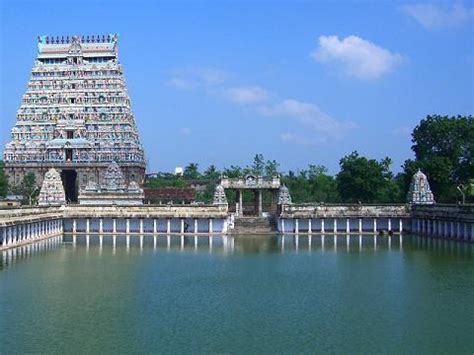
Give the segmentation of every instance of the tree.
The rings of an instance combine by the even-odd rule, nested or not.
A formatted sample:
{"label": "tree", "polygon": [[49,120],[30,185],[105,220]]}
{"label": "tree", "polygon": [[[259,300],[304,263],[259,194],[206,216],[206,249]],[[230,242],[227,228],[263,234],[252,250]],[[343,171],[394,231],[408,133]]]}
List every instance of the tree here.
{"label": "tree", "polygon": [[264,172],[267,177],[279,176],[279,168],[280,164],[275,160],[267,160],[264,167]]}
{"label": "tree", "polygon": [[238,166],[231,165],[229,168],[225,168],[224,171],[224,175],[230,178],[238,178],[243,176],[242,168]]}
{"label": "tree", "polygon": [[340,198],[337,188],[337,183],[333,176],[327,175],[327,168],[323,166],[319,165],[309,165],[308,174],[310,193],[312,201],[327,202],[339,202]]}
{"label": "tree", "polygon": [[8,193],[8,180],[5,174],[4,167],[4,163],[1,159],[0,162],[0,196],[6,196]]}
{"label": "tree", "polygon": [[263,176],[264,174],[265,164],[265,160],[263,154],[256,154],[251,168],[252,173],[256,175]]}
{"label": "tree", "polygon": [[453,117],[435,115],[424,118],[412,133],[413,150],[415,154],[415,160],[407,160],[403,166],[405,175],[404,182],[406,191],[412,176],[419,167],[427,176],[436,200],[440,202],[452,202],[459,198],[459,193],[456,189],[457,184],[469,185],[469,180],[474,177],[474,120],[472,116],[461,116]]}
{"label": "tree", "polygon": [[368,159],[359,155],[357,150],[339,160],[341,169],[336,178],[338,186],[339,193],[343,201],[348,202],[377,202],[383,190],[387,185],[387,179],[390,179],[391,175],[389,168],[391,161],[388,157],[379,162],[373,159]]}
{"label": "tree", "polygon": [[190,163],[184,168],[184,172],[183,175],[186,179],[197,179],[201,176],[200,175],[198,168],[198,164],[196,163]]}
{"label": "tree", "polygon": [[211,180],[218,180],[220,176],[220,173],[215,166],[216,165],[210,165],[204,172],[203,174],[204,178]]}
{"label": "tree", "polygon": [[35,201],[40,191],[40,190],[36,183],[36,179],[35,174],[29,173],[24,176],[22,181],[19,186],[14,189],[16,192],[21,194],[23,198],[21,203],[32,205]]}

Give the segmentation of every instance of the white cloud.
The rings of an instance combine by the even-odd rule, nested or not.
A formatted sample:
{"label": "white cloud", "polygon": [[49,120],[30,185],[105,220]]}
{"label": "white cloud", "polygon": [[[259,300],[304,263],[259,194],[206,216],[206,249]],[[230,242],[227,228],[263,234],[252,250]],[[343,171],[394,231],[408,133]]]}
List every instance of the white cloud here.
{"label": "white cloud", "polygon": [[230,100],[237,103],[246,104],[254,104],[263,102],[267,100],[269,96],[268,92],[264,89],[260,87],[256,86],[249,86],[247,87],[232,87],[224,90],[224,96]]}
{"label": "white cloud", "polygon": [[338,137],[343,135],[346,130],[354,127],[353,123],[344,123],[337,120],[320,110],[318,106],[312,103],[303,102],[293,99],[286,99],[272,106],[263,106],[257,109],[260,113],[266,116],[282,116],[294,119],[319,132],[331,135],[333,137]]}
{"label": "white cloud", "polygon": [[181,89],[191,89],[197,86],[197,83],[191,80],[189,80],[182,78],[176,77],[168,80],[167,84],[176,88]]}
{"label": "white cloud", "polygon": [[167,81],[168,85],[172,86],[178,89],[182,89],[186,90],[193,89],[200,87],[212,87],[220,85],[224,83],[231,75],[227,72],[218,68],[208,67],[190,67],[178,71],[173,74],[175,74],[172,78]]}
{"label": "white cloud", "polygon": [[404,12],[413,18],[424,27],[429,30],[450,27],[458,26],[474,19],[474,7],[470,8],[466,8],[462,3],[454,3],[451,7],[447,6],[439,6],[432,4],[411,4],[403,6]]}
{"label": "white cloud", "polygon": [[287,132],[280,135],[280,139],[284,142],[307,146],[314,145],[318,143],[324,143],[326,140],[324,138],[319,140],[311,139],[298,135],[288,132]]}
{"label": "white cloud", "polygon": [[218,68],[208,67],[204,67],[200,68],[195,68],[193,71],[197,77],[205,83],[209,85],[215,85],[220,84],[224,82],[229,78],[230,74],[227,72]]}
{"label": "white cloud", "polygon": [[319,62],[340,65],[346,74],[361,79],[368,80],[377,79],[393,70],[402,60],[402,56],[381,47],[367,40],[352,35],[341,40],[336,36],[319,36],[319,46],[316,51],[312,53],[312,57]]}

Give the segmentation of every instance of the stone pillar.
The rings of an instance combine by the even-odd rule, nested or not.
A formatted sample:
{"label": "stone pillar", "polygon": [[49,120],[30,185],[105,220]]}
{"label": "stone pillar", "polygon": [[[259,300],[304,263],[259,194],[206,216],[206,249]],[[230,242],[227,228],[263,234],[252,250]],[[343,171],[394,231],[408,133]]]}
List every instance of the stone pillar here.
{"label": "stone pillar", "polygon": [[334,218],[333,221],[333,231],[336,235],[337,231],[337,218]]}
{"label": "stone pillar", "polygon": [[171,219],[169,218],[167,218],[167,230],[166,228],[167,234],[170,234],[171,230]]}
{"label": "stone pillar", "polygon": [[209,224],[209,233],[213,233],[213,222],[212,218],[209,218],[208,222]]}
{"label": "stone pillar", "polygon": [[75,219],[73,219],[73,224],[72,229],[73,233],[76,233],[77,231],[77,220]]}
{"label": "stone pillar", "polygon": [[373,232],[376,233],[377,231],[377,220],[375,217],[373,220]]}
{"label": "stone pillar", "polygon": [[362,218],[359,218],[358,223],[359,221],[359,233],[362,233]]}
{"label": "stone pillar", "polygon": [[281,220],[281,231],[284,235],[285,231],[285,220],[283,217]]}
{"label": "stone pillar", "polygon": [[6,246],[7,244],[7,228],[6,226],[2,228],[2,246]]}
{"label": "stone pillar", "polygon": [[113,218],[112,224],[113,224],[112,228],[113,234],[116,234],[116,218]]}
{"label": "stone pillar", "polygon": [[325,233],[325,221],[322,217],[321,222],[321,233]]}
{"label": "stone pillar", "polygon": [[99,233],[102,234],[103,232],[103,220],[101,217],[99,220]]}
{"label": "stone pillar", "polygon": [[86,220],[86,233],[88,234],[90,231],[90,221],[88,217]]}
{"label": "stone pillar", "polygon": [[180,233],[183,234],[184,234],[184,218],[181,218],[180,221]]}
{"label": "stone pillar", "polygon": [[420,219],[417,219],[416,222],[417,227],[416,228],[416,232],[419,233],[421,232],[420,223]]}
{"label": "stone pillar", "polygon": [[346,233],[350,233],[350,220],[348,217],[346,220]]}
{"label": "stone pillar", "polygon": [[310,217],[308,220],[308,233],[311,234],[312,232],[312,220]]}
{"label": "stone pillar", "polygon": [[156,234],[157,234],[157,221],[155,217],[153,220],[153,233]]}
{"label": "stone pillar", "polygon": [[299,220],[297,217],[294,222],[295,222],[295,233],[298,234],[299,234]]}
{"label": "stone pillar", "polygon": [[12,240],[12,227],[6,227],[7,229],[7,234],[6,245],[10,245]]}
{"label": "stone pillar", "polygon": [[243,194],[242,190],[238,190],[239,204],[239,215],[242,216],[244,215],[243,210]]}
{"label": "stone pillar", "polygon": [[198,220],[196,217],[194,220],[194,234],[197,234],[198,232]]}
{"label": "stone pillar", "polygon": [[392,223],[391,218],[388,218],[388,230],[389,232],[392,231]]}
{"label": "stone pillar", "polygon": [[143,222],[143,218],[140,218],[140,223],[139,221],[140,225],[139,226],[140,234],[143,234],[144,230]]}
{"label": "stone pillar", "polygon": [[258,210],[257,212],[259,217],[261,217],[263,215],[262,202],[262,191],[260,190],[257,191],[258,203]]}
{"label": "stone pillar", "polygon": [[126,234],[129,234],[130,232],[130,220],[128,217],[126,220]]}
{"label": "stone pillar", "polygon": [[399,222],[399,233],[401,234],[403,231],[403,221],[400,217]]}

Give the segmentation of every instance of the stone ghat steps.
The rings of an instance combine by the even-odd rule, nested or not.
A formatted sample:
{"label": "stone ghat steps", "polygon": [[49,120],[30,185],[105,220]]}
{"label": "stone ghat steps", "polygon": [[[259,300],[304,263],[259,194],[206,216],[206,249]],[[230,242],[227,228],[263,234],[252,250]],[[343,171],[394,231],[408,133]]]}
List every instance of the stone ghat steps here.
{"label": "stone ghat steps", "polygon": [[266,218],[260,217],[241,217],[235,219],[234,224],[234,229],[228,231],[231,234],[270,234],[276,232],[276,227],[272,220]]}

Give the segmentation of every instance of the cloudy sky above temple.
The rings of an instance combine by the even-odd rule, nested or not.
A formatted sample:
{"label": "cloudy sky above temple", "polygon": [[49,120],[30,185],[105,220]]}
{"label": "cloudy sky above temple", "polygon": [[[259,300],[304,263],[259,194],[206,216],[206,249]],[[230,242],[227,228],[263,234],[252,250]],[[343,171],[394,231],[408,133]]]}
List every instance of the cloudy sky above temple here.
{"label": "cloudy sky above temple", "polygon": [[119,33],[119,53],[149,166],[148,172],[173,170],[190,162],[197,162],[204,168],[213,163],[221,168],[232,164],[245,165],[258,153],[279,161],[284,170],[304,168],[309,164],[323,164],[336,174],[340,157],[354,150],[373,158],[392,157],[397,171],[405,159],[412,157],[410,131],[427,114],[465,115],[474,113],[474,3],[470,1],[449,2],[343,1],[165,1],[34,1],[2,0],[0,5],[0,142],[3,148],[9,138],[36,54],[37,35],[58,35]]}

